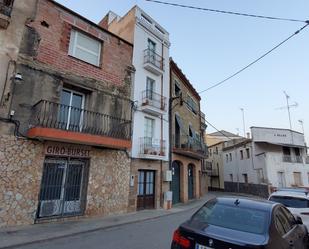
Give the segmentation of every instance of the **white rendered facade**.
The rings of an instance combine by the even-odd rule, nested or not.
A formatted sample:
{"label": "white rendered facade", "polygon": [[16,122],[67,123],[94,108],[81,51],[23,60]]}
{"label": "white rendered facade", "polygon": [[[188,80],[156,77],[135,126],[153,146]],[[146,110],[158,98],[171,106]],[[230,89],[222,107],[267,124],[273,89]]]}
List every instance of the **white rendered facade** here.
{"label": "white rendered facade", "polygon": [[305,186],[309,186],[309,166],[306,153],[304,138],[303,134],[293,131],[285,129],[266,128],[258,127],[251,127],[252,139],[248,139],[233,145],[232,141],[226,143],[223,151],[224,173],[224,181],[229,182],[234,182],[260,184],[264,183],[276,188],[284,187]]}

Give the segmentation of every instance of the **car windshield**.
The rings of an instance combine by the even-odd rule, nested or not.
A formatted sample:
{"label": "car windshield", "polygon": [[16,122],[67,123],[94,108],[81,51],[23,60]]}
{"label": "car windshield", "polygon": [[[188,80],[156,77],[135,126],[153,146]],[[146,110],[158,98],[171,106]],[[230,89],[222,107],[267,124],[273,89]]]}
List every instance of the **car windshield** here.
{"label": "car windshield", "polygon": [[297,208],[308,208],[309,204],[307,199],[294,197],[286,196],[271,196],[269,200],[280,203],[286,206],[286,207]]}
{"label": "car windshield", "polygon": [[264,234],[267,228],[268,224],[268,213],[264,211],[255,209],[243,208],[238,205],[227,205],[219,203],[216,201],[210,201],[205,204],[190,220],[199,222],[218,226],[235,230],[257,234]]}

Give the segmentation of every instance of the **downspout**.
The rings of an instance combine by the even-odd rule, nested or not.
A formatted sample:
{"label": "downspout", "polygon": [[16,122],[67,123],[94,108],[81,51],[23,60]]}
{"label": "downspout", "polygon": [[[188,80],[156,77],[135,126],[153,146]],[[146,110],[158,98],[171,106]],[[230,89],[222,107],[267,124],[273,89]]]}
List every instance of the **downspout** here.
{"label": "downspout", "polygon": [[[160,172],[161,176],[160,187],[160,206],[163,207],[163,162],[164,161],[160,160]],[[164,84],[163,83],[163,72],[161,75],[161,106],[163,105],[164,107],[164,101],[163,92],[164,94],[163,88]],[[161,121],[161,149],[160,153],[162,152],[163,142],[163,113],[160,117]],[[162,69],[164,72],[164,45],[162,41],[161,57],[162,59],[161,64],[162,62]]]}

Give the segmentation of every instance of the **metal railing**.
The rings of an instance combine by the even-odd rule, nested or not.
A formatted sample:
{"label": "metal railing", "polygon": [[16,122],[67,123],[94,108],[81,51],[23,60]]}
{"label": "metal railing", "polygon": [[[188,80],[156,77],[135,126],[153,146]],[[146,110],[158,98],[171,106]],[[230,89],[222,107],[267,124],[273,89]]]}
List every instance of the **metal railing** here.
{"label": "metal railing", "polygon": [[283,155],[283,162],[292,162],[292,158],[291,155]]}
{"label": "metal railing", "polygon": [[156,53],[152,50],[148,48],[144,50],[144,63],[149,63],[153,65],[162,70],[164,70],[164,58],[158,54]]}
{"label": "metal railing", "polygon": [[192,137],[188,135],[178,135],[180,136],[174,135],[173,138],[173,144],[175,148],[181,149],[188,150],[199,153],[205,155],[207,155],[208,151],[207,152],[207,147],[205,143],[199,139]]}
{"label": "metal railing", "polygon": [[295,156],[295,162],[298,163],[303,163],[303,160],[302,156]]}
{"label": "metal railing", "polygon": [[14,0],[0,0],[0,13],[9,17],[11,16],[11,14],[13,6]]}
{"label": "metal railing", "polygon": [[29,124],[33,127],[38,127],[52,128],[71,131],[91,134],[96,135],[100,135],[129,140],[131,139],[131,120],[127,120],[115,117],[105,114],[91,111],[61,104],[52,102],[46,100],[42,100],[33,106],[32,118]]}
{"label": "metal railing", "polygon": [[151,137],[143,137],[141,138],[140,139],[140,154],[145,155],[164,156],[166,155],[166,144],[165,140],[157,139],[155,139]]}
{"label": "metal railing", "polygon": [[148,90],[146,90],[142,92],[142,105],[148,105],[157,108],[161,110],[166,111],[166,97],[163,96],[154,92],[155,91]]}

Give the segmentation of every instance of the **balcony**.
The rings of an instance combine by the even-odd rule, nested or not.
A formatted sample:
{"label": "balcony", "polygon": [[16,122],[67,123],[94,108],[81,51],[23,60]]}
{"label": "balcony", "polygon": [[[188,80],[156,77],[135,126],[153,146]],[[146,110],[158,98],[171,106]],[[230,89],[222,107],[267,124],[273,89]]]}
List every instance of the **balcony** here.
{"label": "balcony", "polygon": [[292,163],[292,159],[291,155],[283,155],[283,162],[287,162]]}
{"label": "balcony", "polygon": [[163,74],[164,70],[164,61],[163,57],[157,54],[152,50],[151,49],[148,49],[144,50],[144,68],[156,75],[158,76]]}
{"label": "balcony", "polygon": [[145,159],[162,160],[166,155],[166,144],[165,140],[156,139],[149,137],[144,137],[140,138],[140,157]]}
{"label": "balcony", "polygon": [[205,116],[206,115],[202,112],[200,112],[201,122],[201,130],[205,131],[207,127]]}
{"label": "balcony", "polygon": [[11,18],[11,14],[13,7],[14,0],[0,0],[0,28],[5,29],[7,28],[10,22]]}
{"label": "balcony", "polygon": [[302,156],[297,156],[293,157],[290,155],[283,155],[283,162],[294,163],[300,163],[302,164],[304,162]]}
{"label": "balcony", "polygon": [[32,117],[30,123],[30,128],[28,131],[28,136],[34,138],[45,140],[49,140],[74,143],[85,144],[113,148],[121,148],[125,149],[131,147],[131,120],[122,119],[105,114],[86,110],[44,100],[41,100],[32,107]]}
{"label": "balcony", "polygon": [[157,116],[161,115],[165,113],[167,108],[166,101],[166,97],[165,97],[150,90],[146,90],[142,92],[142,102],[141,109],[145,112],[149,113],[149,114]]}
{"label": "balcony", "polygon": [[203,159],[207,157],[207,148],[206,144],[201,141],[201,140],[191,137],[187,135],[182,135],[180,136],[174,136],[173,142],[173,153],[179,154],[193,158],[198,159]]}

